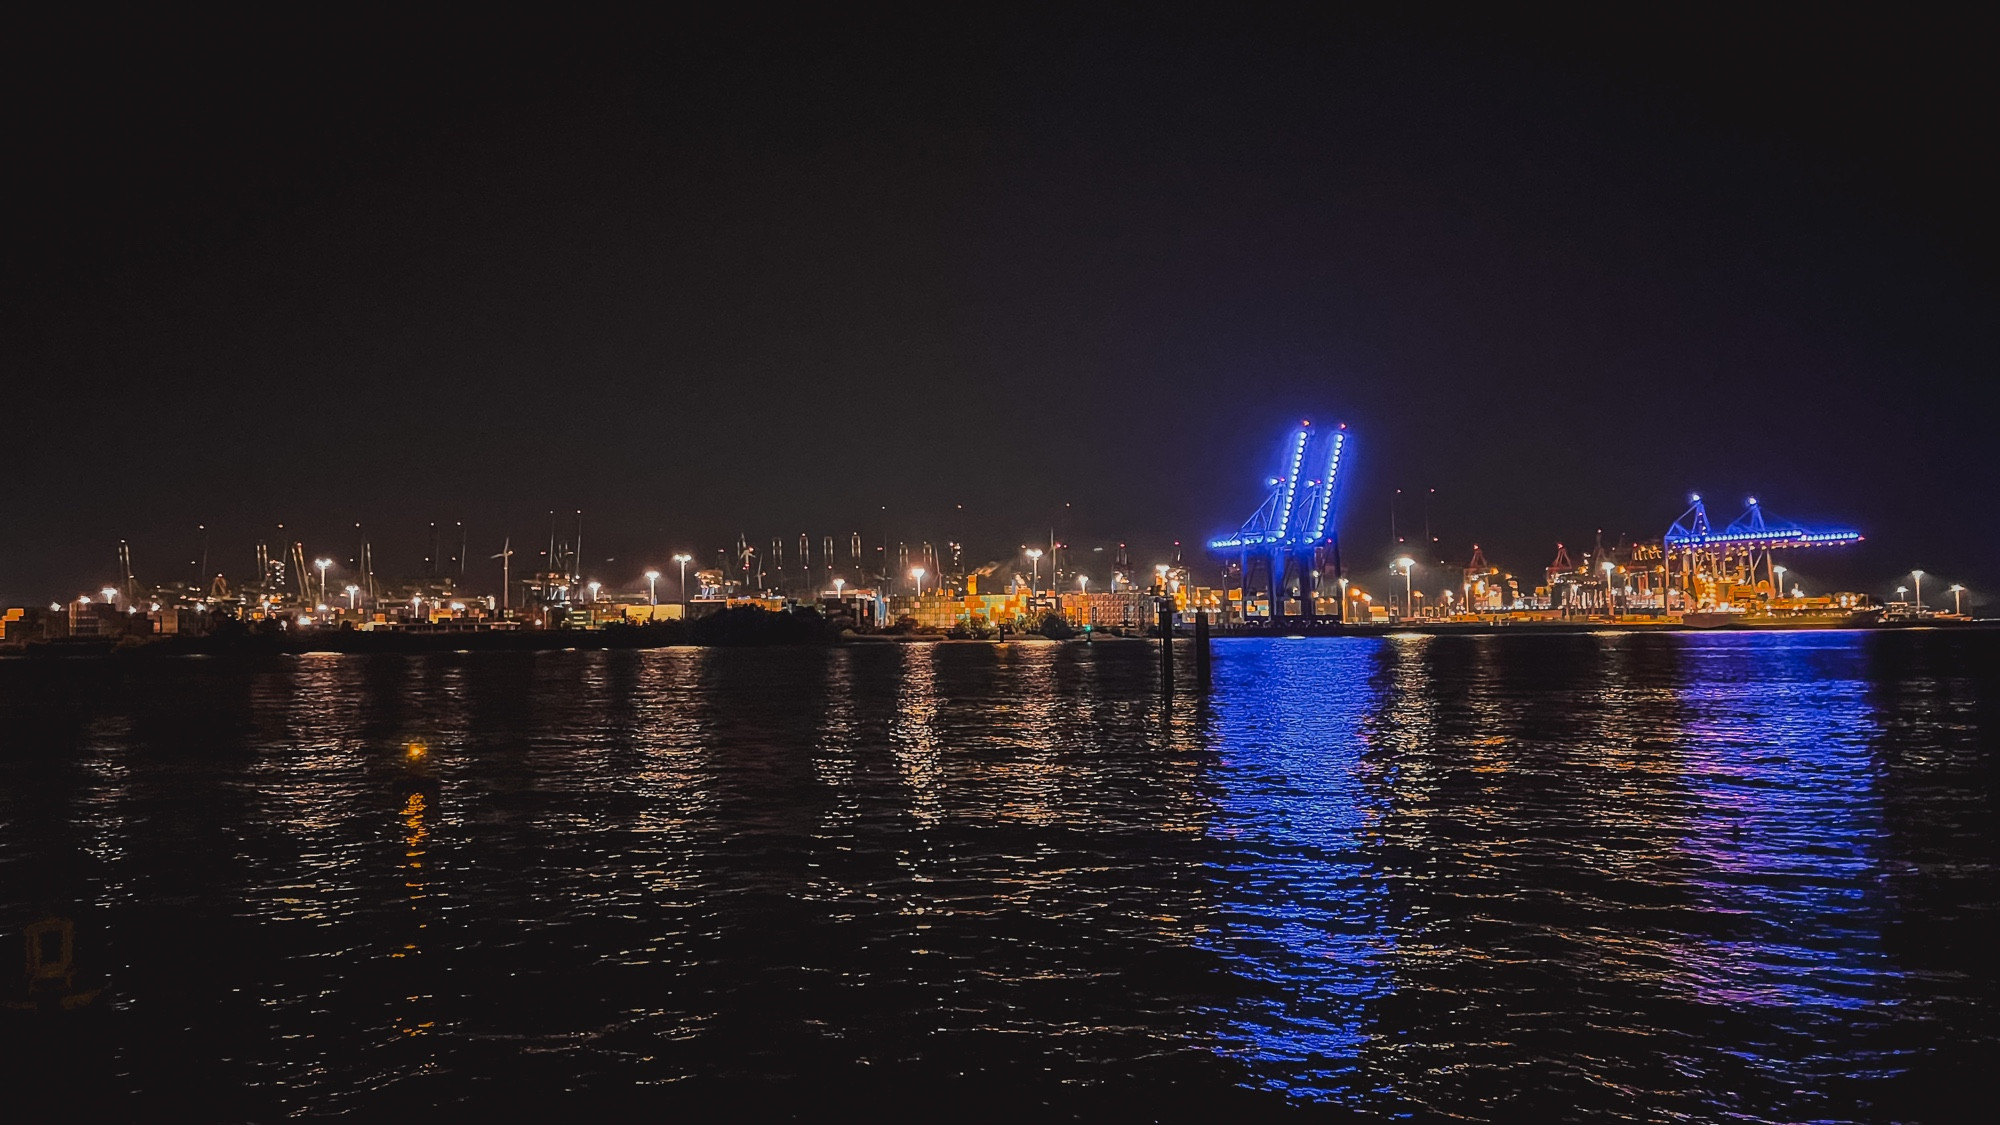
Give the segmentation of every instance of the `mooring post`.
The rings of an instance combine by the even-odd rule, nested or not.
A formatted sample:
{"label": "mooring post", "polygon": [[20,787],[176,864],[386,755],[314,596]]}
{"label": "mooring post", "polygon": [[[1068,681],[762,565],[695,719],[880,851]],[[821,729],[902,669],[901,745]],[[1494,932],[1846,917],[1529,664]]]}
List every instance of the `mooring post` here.
{"label": "mooring post", "polygon": [[1173,649],[1174,637],[1174,609],[1171,601],[1162,598],[1159,604],[1158,614],[1159,632],[1162,643],[1161,648],[1161,671],[1164,694],[1171,695],[1174,689]]}
{"label": "mooring post", "polygon": [[1197,686],[1206,690],[1210,677],[1210,660],[1209,621],[1206,609],[1199,609],[1196,613],[1195,625],[1194,658]]}

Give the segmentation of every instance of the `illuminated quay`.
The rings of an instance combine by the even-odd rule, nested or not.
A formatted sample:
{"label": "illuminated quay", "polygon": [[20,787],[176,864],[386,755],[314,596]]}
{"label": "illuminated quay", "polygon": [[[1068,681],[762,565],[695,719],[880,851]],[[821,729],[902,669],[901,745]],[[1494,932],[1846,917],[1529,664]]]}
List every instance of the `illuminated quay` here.
{"label": "illuminated quay", "polygon": [[584,566],[582,512],[566,527],[553,516],[540,564],[516,578],[511,536],[494,552],[500,582],[489,592],[471,578],[463,526],[448,557],[433,523],[420,576],[393,581],[376,575],[374,543],[363,537],[343,562],[306,549],[304,542],[255,543],[250,577],[142,585],[126,542],[116,545],[116,578],[67,599],[0,611],[0,643],[13,647],[62,642],[126,643],[252,631],[306,647],[354,634],[452,637],[544,634],[555,644],[607,632],[623,643],[663,644],[715,637],[724,626],[698,622],[734,610],[733,623],[764,612],[809,625],[782,636],[837,638],[1059,639],[1157,635],[1161,613],[1185,630],[1212,626],[1219,633],[1366,633],[1393,630],[1467,631],[1506,628],[1811,628],[1963,623],[1963,585],[1933,585],[1928,606],[1920,569],[1887,600],[1858,592],[1806,593],[1781,558],[1863,542],[1858,530],[1806,526],[1774,516],[1753,496],[1734,520],[1718,528],[1699,494],[1660,536],[1576,550],[1558,541],[1551,562],[1526,579],[1492,564],[1476,543],[1463,565],[1421,564],[1407,553],[1357,569],[1342,554],[1338,525],[1342,490],[1354,453],[1349,428],[1301,421],[1283,436],[1253,512],[1235,531],[1207,541],[1218,568],[1199,568],[1175,548],[1170,562],[1136,566],[1123,542],[1081,551],[1056,534],[1008,559],[970,566],[960,542],[905,541],[864,549],[862,534],[783,537],[761,552],[743,534],[701,566],[690,551],[674,551],[621,582]]}
{"label": "illuminated quay", "polygon": [[1659,628],[1788,628],[1962,622],[1962,586],[1953,584],[1951,612],[1923,606],[1922,571],[1912,571],[1917,601],[1880,603],[1865,593],[1841,592],[1809,596],[1799,587],[1785,588],[1785,552],[1856,545],[1864,536],[1847,528],[1811,528],[1769,516],[1755,497],[1727,527],[1714,529],[1700,494],[1660,537],[1609,547],[1601,539],[1576,557],[1560,541],[1540,583],[1525,587],[1515,575],[1492,565],[1476,543],[1463,567],[1429,566],[1423,589],[1414,578],[1420,564],[1404,553],[1389,562],[1380,598],[1363,587],[1343,564],[1336,526],[1344,457],[1351,462],[1350,435],[1344,424],[1328,430],[1303,419],[1282,442],[1261,503],[1236,532],[1209,540],[1208,549],[1227,562],[1223,593],[1218,610],[1223,629],[1329,631],[1423,628],[1455,630],[1516,626]]}

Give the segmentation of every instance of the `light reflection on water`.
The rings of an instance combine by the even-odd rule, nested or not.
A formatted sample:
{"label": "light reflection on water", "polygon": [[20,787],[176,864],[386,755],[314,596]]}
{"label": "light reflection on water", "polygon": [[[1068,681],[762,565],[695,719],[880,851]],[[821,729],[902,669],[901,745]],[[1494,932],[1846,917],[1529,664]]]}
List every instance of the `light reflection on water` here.
{"label": "light reflection on water", "polygon": [[1996,1056],[1994,752],[2000,709],[1994,633],[1220,640],[1209,692],[1187,680],[1164,708],[1150,644],[925,644],[810,650],[703,650],[0,665],[0,906],[68,911],[113,988],[72,1047],[99,1066],[92,1089],[201,1103],[221,1116],[432,1107],[507,1111],[556,1096],[572,1108],[648,1092],[667,1108],[714,1095],[812,1109],[828,1098],[976,1097],[1055,1110],[1176,1112],[1209,1101],[1316,1102],[1418,1118],[1881,1119],[1939,1115],[1950,1084]]}

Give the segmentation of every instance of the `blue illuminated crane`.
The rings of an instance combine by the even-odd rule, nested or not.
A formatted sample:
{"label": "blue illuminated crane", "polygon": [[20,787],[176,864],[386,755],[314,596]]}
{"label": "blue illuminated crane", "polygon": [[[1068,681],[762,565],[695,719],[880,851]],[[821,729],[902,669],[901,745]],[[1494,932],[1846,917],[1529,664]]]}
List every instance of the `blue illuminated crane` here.
{"label": "blue illuminated crane", "polygon": [[1336,519],[1341,467],[1348,437],[1344,424],[1329,430],[1316,430],[1308,419],[1289,433],[1280,449],[1277,473],[1266,478],[1267,496],[1237,532],[1209,541],[1210,551],[1238,556],[1242,576],[1245,618],[1252,600],[1252,570],[1258,560],[1265,562],[1271,616],[1283,616],[1286,597],[1295,587],[1306,619],[1314,618],[1320,552],[1332,555],[1338,568]]}
{"label": "blue illuminated crane", "polygon": [[1864,539],[1856,530],[1836,528],[1811,529],[1786,520],[1769,518],[1755,497],[1749,498],[1745,512],[1719,532],[1713,528],[1700,494],[1691,495],[1691,506],[1666,532],[1662,541],[1667,589],[1680,589],[1694,606],[1703,607],[1732,604],[1738,587],[1759,585],[1758,571],[1763,570],[1772,598],[1783,598],[1773,554],[1781,550],[1850,545]]}

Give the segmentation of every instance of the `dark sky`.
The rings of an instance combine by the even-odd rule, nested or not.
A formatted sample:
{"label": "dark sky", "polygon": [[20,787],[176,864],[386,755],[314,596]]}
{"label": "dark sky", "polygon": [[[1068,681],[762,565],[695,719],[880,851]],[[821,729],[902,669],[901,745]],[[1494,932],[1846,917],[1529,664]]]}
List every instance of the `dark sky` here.
{"label": "dark sky", "polygon": [[987,558],[1062,526],[1080,547],[1129,539],[1143,562],[1241,522],[1291,419],[1346,420],[1358,443],[1341,519],[1350,569],[1371,574],[1388,558],[1389,491],[1438,489],[1432,522],[1453,559],[1477,539],[1500,566],[1540,568],[1558,540],[1660,532],[1699,488],[1728,519],[1751,492],[1777,513],[1860,526],[1870,542],[1846,556],[1798,560],[1796,574],[1879,592],[1912,566],[1979,588],[2000,587],[1993,459],[1995,79],[1984,26],[1806,15],[1712,22],[1386,25],[1276,20],[964,23],[865,15],[833,23],[207,27],[107,22],[24,29],[9,46],[0,603],[67,597],[111,575],[116,541],[129,538],[142,581],[183,576],[204,522],[217,568],[244,574],[260,535],[345,558],[362,520],[386,572],[415,572],[429,521],[467,521],[475,555],[546,541],[548,510],[586,510],[590,570],[615,587],[677,550],[860,530],[872,541],[962,539]]}

